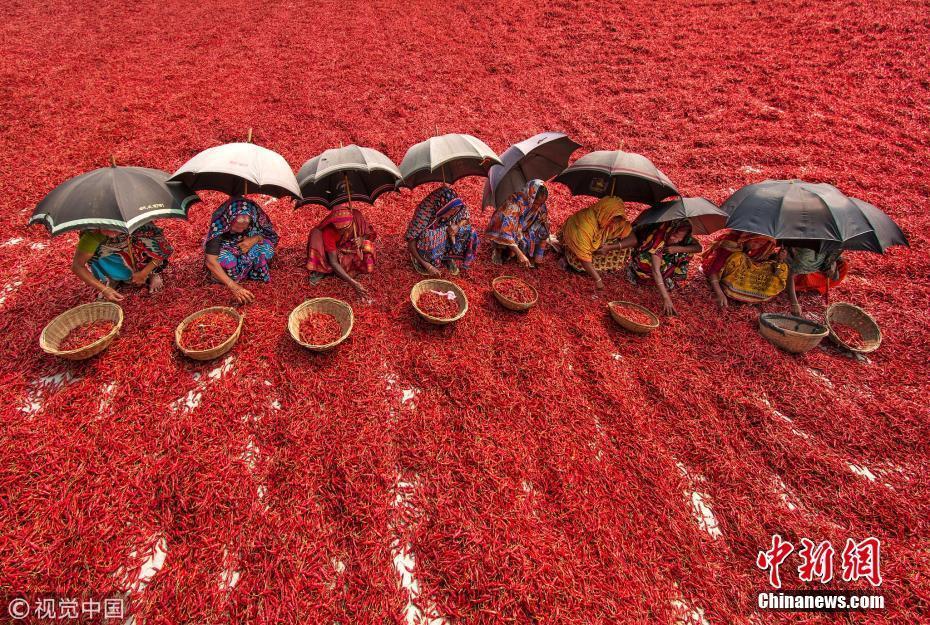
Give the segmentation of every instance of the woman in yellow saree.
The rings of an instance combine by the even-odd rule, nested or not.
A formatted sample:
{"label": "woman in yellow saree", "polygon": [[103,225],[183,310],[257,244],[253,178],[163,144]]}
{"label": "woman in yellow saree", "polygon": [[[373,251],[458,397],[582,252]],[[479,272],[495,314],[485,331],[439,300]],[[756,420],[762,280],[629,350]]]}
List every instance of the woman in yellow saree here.
{"label": "woman in yellow saree", "polygon": [[625,267],[629,256],[629,249],[637,244],[636,238],[632,233],[631,223],[627,221],[624,202],[620,198],[608,196],[570,216],[563,225],[559,238],[566,262],[573,269],[586,272],[595,282],[595,288],[602,289],[604,285],[599,272],[620,270]]}

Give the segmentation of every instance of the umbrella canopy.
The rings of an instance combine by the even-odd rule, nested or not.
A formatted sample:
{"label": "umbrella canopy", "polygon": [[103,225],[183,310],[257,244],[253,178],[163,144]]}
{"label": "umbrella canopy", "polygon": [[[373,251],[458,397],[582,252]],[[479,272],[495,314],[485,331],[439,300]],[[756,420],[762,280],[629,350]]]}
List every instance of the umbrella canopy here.
{"label": "umbrella canopy", "polygon": [[567,166],[571,154],[581,146],[562,133],[552,132],[543,132],[509,147],[501,156],[502,165],[491,166],[488,179],[485,183],[483,197],[483,206],[499,207],[515,192],[521,190],[527,181],[534,179],[548,180],[562,172]]}
{"label": "umbrella canopy", "polygon": [[908,240],[897,224],[885,213],[870,203],[854,198],[850,198],[859,209],[872,227],[872,231],[854,237],[843,242],[842,248],[855,251],[868,251],[878,253],[884,253],[887,248],[897,245],[909,246]]}
{"label": "umbrella canopy", "polygon": [[831,185],[819,183],[809,183],[799,180],[767,180],[762,182],[742,187],[727,199],[721,207],[728,214],[727,227],[737,230],[768,236],[786,242],[797,241],[806,244],[824,242],[841,242],[850,240],[875,230],[859,204]]}
{"label": "umbrella canopy", "polygon": [[442,182],[450,184],[461,178],[469,176],[487,176],[491,166],[501,164],[499,157],[481,140],[466,134],[447,134],[428,139],[409,148],[399,168],[403,179],[401,185],[411,188],[429,182]]}
{"label": "umbrella canopy", "polygon": [[301,204],[314,203],[330,208],[336,205],[354,200],[373,203],[377,197],[386,192],[396,190],[396,184],[401,178],[400,170],[387,156],[376,150],[351,144],[337,149],[329,149],[304,163],[298,173],[297,178],[303,198]]}
{"label": "umbrella canopy", "polygon": [[169,181],[169,175],[161,170],[139,167],[119,167],[115,165],[91,171],[69,179],[55,188],[38,204],[28,223],[43,223],[52,237],[68,231],[99,228],[130,233],[145,224],[159,218],[187,218],[189,207],[201,199],[183,183]]}
{"label": "umbrella canopy", "polygon": [[633,226],[642,226],[683,219],[687,219],[691,222],[693,233],[701,235],[710,234],[724,228],[728,217],[727,213],[705,198],[699,197],[689,197],[659,203],[641,213],[633,222]]}
{"label": "umbrella canopy", "polygon": [[256,193],[278,197],[290,195],[300,200],[300,188],[290,166],[282,156],[273,151],[251,143],[230,143],[206,149],[197,154],[176,171],[170,179],[183,182],[194,190],[215,190],[231,195],[243,195],[247,193]]}
{"label": "umbrella canopy", "polygon": [[668,177],[662,172],[646,157],[638,154],[616,150],[614,151],[594,151],[580,158],[555,178],[555,182],[559,182],[568,186],[573,195],[587,195],[597,197],[616,196],[626,201],[654,204],[670,196],[679,195],[678,190]]}

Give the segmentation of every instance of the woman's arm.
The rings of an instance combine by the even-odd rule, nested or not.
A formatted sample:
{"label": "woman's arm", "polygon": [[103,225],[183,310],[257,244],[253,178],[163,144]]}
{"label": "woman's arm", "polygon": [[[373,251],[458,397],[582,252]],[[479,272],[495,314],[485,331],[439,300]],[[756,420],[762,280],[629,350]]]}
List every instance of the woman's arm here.
{"label": "woman's arm", "polygon": [[789,268],[787,283],[787,290],[792,314],[798,316],[802,314],[801,308],[798,301],[795,288],[794,279],[794,271]]}
{"label": "woman's arm", "polygon": [[338,257],[338,253],[335,251],[327,252],[327,258],[337,276],[350,284],[361,296],[367,296],[368,293],[364,286],[350,276],[344,269],[339,262]]}
{"label": "woman's arm", "polygon": [[238,284],[228,275],[219,263],[217,255],[205,254],[205,261],[208,269],[217,280],[228,287],[233,294],[235,298],[239,303],[246,304],[254,300],[254,294]]}
{"label": "woman's arm", "polygon": [[637,238],[635,234],[631,234],[620,240],[620,242],[616,244],[610,244],[602,246],[598,251],[601,252],[607,252],[619,249],[633,248],[637,243]]}
{"label": "woman's arm", "polygon": [[152,272],[157,268],[159,263],[153,259],[142,269],[132,274],[132,283],[138,286],[145,284]]}
{"label": "woman's arm", "polygon": [[73,273],[86,284],[92,287],[102,294],[104,298],[109,301],[116,302],[123,300],[124,296],[120,294],[114,289],[95,278],[92,272],[88,269],[87,264],[93,256],[93,253],[83,252],[76,249],[73,259],[71,267]]}
{"label": "woman's arm", "polygon": [[707,278],[713,292],[718,305],[722,309],[726,309],[728,306],[728,300],[720,285],[720,277],[719,273],[715,273],[708,276]]}
{"label": "woman's arm", "polygon": [[438,277],[441,273],[433,266],[424,260],[417,249],[415,240],[412,239],[408,241],[408,251],[418,264],[432,277]]}
{"label": "woman's arm", "polygon": [[238,246],[240,250],[244,253],[248,253],[253,246],[263,241],[265,237],[261,235],[255,235],[246,238],[239,242]]}
{"label": "woman's arm", "polygon": [[650,257],[653,278],[658,289],[663,299],[663,313],[666,315],[677,315],[677,313],[665,285],[664,279],[661,274],[661,258],[655,254],[651,254]]}
{"label": "woman's arm", "polygon": [[594,267],[592,263],[588,261],[581,261],[582,266],[585,270],[588,275],[595,281],[595,288],[600,289],[604,288],[603,282],[597,271]]}
{"label": "woman's arm", "polygon": [[699,242],[694,242],[693,244],[685,245],[677,245],[669,246],[665,249],[670,253],[682,253],[693,254],[700,253],[703,248]]}

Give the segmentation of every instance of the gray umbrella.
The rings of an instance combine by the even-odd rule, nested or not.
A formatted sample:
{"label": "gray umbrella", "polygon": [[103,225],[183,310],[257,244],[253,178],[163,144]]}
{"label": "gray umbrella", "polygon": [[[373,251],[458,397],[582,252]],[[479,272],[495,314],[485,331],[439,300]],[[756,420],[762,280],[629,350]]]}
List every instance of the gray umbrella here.
{"label": "gray umbrella", "polygon": [[885,213],[870,203],[854,198],[850,198],[855,205],[859,208],[866,219],[872,227],[872,231],[845,240],[842,245],[843,249],[855,251],[868,251],[878,253],[884,253],[887,248],[897,245],[909,246],[908,240],[897,224]]}
{"label": "gray umbrella", "polygon": [[633,222],[634,227],[654,224],[682,219],[687,219],[691,222],[693,233],[703,235],[710,234],[725,227],[728,214],[705,198],[699,197],[689,197],[659,203],[641,213]]}
{"label": "gray umbrella", "polygon": [[554,179],[568,187],[573,195],[587,195],[597,197],[616,196],[626,201],[654,204],[670,196],[679,195],[677,188],[648,158],[639,154],[617,151],[595,151],[581,157]]}
{"label": "gray umbrella", "polygon": [[447,134],[428,139],[409,148],[399,168],[403,178],[401,185],[410,188],[429,182],[442,182],[450,184],[461,178],[469,176],[486,176],[491,166],[501,164],[499,157],[481,140],[466,134]]}
{"label": "gray umbrella", "polygon": [[231,195],[244,195],[248,193],[255,193],[279,197],[290,195],[297,199],[301,197],[300,188],[290,166],[282,156],[270,150],[251,143],[229,143],[204,150],[193,157],[174,173],[170,180],[179,180],[196,190],[215,190]]}
{"label": "gray umbrella", "polygon": [[55,188],[38,204],[28,223],[43,223],[52,237],[73,230],[100,228],[130,233],[145,224],[159,218],[187,218],[189,207],[201,199],[181,182],[169,182],[169,175],[161,170],[139,167],[119,167],[115,165],[94,170],[69,179]]}
{"label": "gray umbrella", "polygon": [[387,156],[376,150],[351,144],[337,149],[329,149],[304,163],[297,175],[303,199],[299,204],[318,204],[330,208],[339,204],[355,200],[371,203],[383,193],[396,190],[396,184],[401,177],[399,169]]}
{"label": "gray umbrella", "polygon": [[543,132],[511,146],[501,155],[502,165],[495,165],[490,170],[488,178],[484,186],[483,206],[499,207],[515,192],[521,190],[527,181],[534,179],[547,180],[562,172],[567,166],[572,153],[581,146],[562,133],[554,132]]}
{"label": "gray umbrella", "polygon": [[875,230],[862,208],[863,202],[854,201],[832,185],[820,183],[809,183],[799,180],[767,180],[743,187],[731,195],[721,207],[728,214],[727,227],[737,230],[768,236],[783,241],[796,241],[805,245],[814,242],[842,242],[852,240]]}

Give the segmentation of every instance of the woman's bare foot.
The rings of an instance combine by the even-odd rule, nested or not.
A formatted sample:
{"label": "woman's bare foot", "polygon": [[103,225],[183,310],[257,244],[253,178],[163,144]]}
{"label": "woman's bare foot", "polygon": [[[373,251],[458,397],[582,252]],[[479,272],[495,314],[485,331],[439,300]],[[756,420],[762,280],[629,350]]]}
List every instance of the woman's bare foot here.
{"label": "woman's bare foot", "polygon": [[163,280],[159,274],[152,274],[149,278],[148,282],[149,288],[149,293],[152,294],[158,293],[163,288],[164,284]]}
{"label": "woman's bare foot", "polygon": [[498,247],[495,246],[492,251],[491,260],[493,264],[498,265],[502,265],[503,261],[502,250]]}

